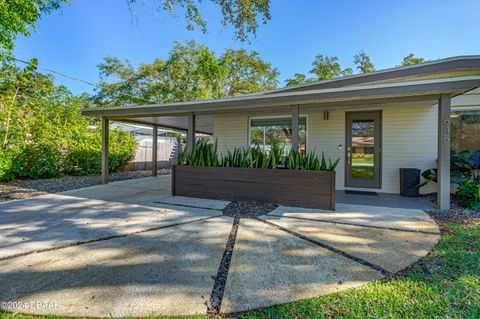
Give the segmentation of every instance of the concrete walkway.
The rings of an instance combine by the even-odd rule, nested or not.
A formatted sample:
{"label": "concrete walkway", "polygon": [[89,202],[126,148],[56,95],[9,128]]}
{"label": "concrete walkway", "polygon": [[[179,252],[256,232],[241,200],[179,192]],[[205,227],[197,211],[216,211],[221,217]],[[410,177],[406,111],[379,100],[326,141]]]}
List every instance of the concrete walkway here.
{"label": "concrete walkway", "polygon": [[221,215],[221,210],[228,202],[170,196],[170,176],[161,176],[120,182],[0,204],[0,309],[23,313],[99,317],[115,316],[184,315],[238,312],[318,296],[352,287],[357,287],[403,269],[427,254],[439,240],[439,231],[434,222],[421,210],[339,204],[336,212],[297,208],[281,207],[258,219],[235,219]]}

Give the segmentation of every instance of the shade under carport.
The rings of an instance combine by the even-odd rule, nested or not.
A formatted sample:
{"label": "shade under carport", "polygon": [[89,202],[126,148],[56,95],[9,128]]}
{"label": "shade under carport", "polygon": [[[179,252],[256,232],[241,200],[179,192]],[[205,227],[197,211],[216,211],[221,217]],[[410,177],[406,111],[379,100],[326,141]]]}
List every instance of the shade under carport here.
{"label": "shade under carport", "polygon": [[[480,76],[467,76],[460,77],[418,81],[406,81],[390,83],[359,85],[336,88],[289,92],[264,95],[252,95],[223,99],[125,107],[102,108],[83,110],[82,115],[101,117],[104,122],[109,120],[124,121],[151,125],[155,128],[162,127],[173,129],[186,130],[189,148],[193,147],[196,132],[213,134],[213,116],[219,114],[253,112],[292,112],[292,123],[298,123],[299,107],[306,108],[327,108],[340,106],[352,108],[368,105],[414,101],[430,101],[439,105],[438,122],[438,164],[439,168],[438,185],[438,204],[441,209],[448,209],[450,205],[449,191],[450,179],[449,173],[450,151],[450,119],[451,97],[458,95],[475,88],[480,87]],[[108,166],[106,162],[102,167],[103,181],[108,182]],[[104,162],[108,160],[108,153],[105,149],[103,153]],[[104,132],[103,139],[108,139],[108,132]],[[103,129],[108,131],[108,125],[102,125]],[[108,142],[104,142],[104,147],[108,148]]]}

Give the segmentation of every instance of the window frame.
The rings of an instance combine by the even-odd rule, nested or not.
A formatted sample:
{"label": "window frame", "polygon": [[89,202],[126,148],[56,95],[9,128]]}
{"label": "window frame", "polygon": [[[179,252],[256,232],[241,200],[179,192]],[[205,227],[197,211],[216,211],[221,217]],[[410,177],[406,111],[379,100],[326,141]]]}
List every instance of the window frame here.
{"label": "window frame", "polygon": [[[247,122],[248,128],[247,147],[250,148],[251,146],[251,138],[252,120],[259,119],[265,119],[286,118],[292,118],[292,114],[284,114],[282,115],[269,115],[249,116],[248,119],[248,124]],[[309,151],[309,127],[310,125],[309,120],[309,116],[310,115],[301,113],[300,112],[299,117],[305,117],[306,132],[305,136],[305,140],[306,146],[305,148],[307,155]]]}

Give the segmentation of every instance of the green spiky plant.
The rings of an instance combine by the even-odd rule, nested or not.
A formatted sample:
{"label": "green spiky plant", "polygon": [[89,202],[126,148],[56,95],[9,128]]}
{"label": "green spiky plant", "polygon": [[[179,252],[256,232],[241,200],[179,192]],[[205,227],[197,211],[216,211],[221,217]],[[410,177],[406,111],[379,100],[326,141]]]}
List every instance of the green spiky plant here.
{"label": "green spiky plant", "polygon": [[203,166],[219,166],[218,145],[216,141],[212,144],[207,140],[199,140],[195,145],[192,151],[188,153],[187,149],[180,149],[178,153],[178,161],[180,165]]}
{"label": "green spiky plant", "polygon": [[227,167],[250,168],[276,169],[282,167],[286,169],[301,170],[334,171],[341,158],[337,158],[333,163],[329,157],[328,164],[323,152],[320,160],[316,154],[315,150],[305,154],[292,150],[285,156],[284,147],[274,143],[269,150],[263,150],[259,145],[255,145],[249,148],[234,148],[221,155],[219,159],[217,142],[213,143],[206,140],[198,141],[190,154],[185,150],[179,150],[178,159],[180,165],[203,166],[218,166]]}
{"label": "green spiky plant", "polygon": [[285,167],[288,169],[307,170],[330,171],[334,171],[339,164],[340,158],[337,158],[333,163],[329,157],[328,164],[323,152],[320,160],[316,154],[315,155],[315,150],[308,153],[309,154],[304,154],[294,150],[290,150],[289,154],[285,159]]}

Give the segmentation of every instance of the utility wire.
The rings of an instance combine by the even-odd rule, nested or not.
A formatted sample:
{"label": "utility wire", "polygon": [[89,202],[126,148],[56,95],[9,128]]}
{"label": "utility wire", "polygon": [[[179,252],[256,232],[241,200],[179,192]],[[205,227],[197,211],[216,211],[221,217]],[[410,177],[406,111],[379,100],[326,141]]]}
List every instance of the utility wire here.
{"label": "utility wire", "polygon": [[[35,67],[42,70],[73,80],[81,82],[99,89],[103,89],[98,85],[89,81],[84,80],[74,76],[61,72],[48,68],[39,66],[38,64],[35,64]],[[145,98],[140,97],[132,95],[127,93],[121,92],[114,92],[117,94],[124,95],[124,96],[153,103],[154,104],[159,104],[159,102]],[[21,63],[28,65],[32,65],[32,63],[15,57],[15,56],[9,54],[10,57],[15,60]]]}

